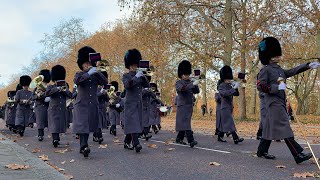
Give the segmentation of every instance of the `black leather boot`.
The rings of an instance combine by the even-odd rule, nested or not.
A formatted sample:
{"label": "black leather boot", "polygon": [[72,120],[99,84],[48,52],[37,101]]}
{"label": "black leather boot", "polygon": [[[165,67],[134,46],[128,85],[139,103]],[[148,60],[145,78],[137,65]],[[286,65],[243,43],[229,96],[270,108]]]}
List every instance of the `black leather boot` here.
{"label": "black leather boot", "polygon": [[302,163],[304,161],[306,161],[310,159],[311,157],[312,159],[312,154],[311,153],[307,153],[305,154],[301,152],[302,153],[300,153],[296,156],[294,158],[297,164]]}
{"label": "black leather boot", "polygon": [[84,157],[88,157],[90,152],[90,148],[86,146],[85,146],[80,149],[80,153],[84,155]]}
{"label": "black leather boot", "polygon": [[193,141],[189,144],[191,148],[192,148],[199,143],[197,141]]}
{"label": "black leather boot", "polygon": [[276,157],[267,153],[263,153],[257,152],[257,156],[259,157],[263,157],[267,159],[275,159]]}
{"label": "black leather boot", "polygon": [[57,140],[53,140],[53,145],[56,149],[58,147],[59,143],[59,141]]}
{"label": "black leather boot", "polygon": [[139,143],[138,145],[135,146],[135,149],[138,154],[141,150],[142,148],[142,147]]}
{"label": "black leather boot", "polygon": [[240,143],[238,142],[243,142],[244,140],[244,138],[237,138],[239,139],[235,139],[234,142],[236,144]]}
{"label": "black leather boot", "polygon": [[134,148],[132,145],[132,144],[125,143],[124,145],[124,149],[133,150]]}
{"label": "black leather boot", "polygon": [[38,141],[43,141],[44,137],[43,139],[43,136],[38,136]]}

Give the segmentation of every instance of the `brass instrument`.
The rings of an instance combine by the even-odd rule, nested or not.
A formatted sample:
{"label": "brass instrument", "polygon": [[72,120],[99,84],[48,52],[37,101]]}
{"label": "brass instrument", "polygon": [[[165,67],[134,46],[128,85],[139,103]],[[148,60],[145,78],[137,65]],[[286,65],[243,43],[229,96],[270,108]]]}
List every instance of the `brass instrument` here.
{"label": "brass instrument", "polygon": [[15,103],[15,100],[11,98],[8,98],[7,101],[7,103],[10,108],[14,107]]}
{"label": "brass instrument", "polygon": [[116,95],[115,91],[115,87],[113,86],[111,86],[110,89],[107,89],[107,93],[109,97],[109,101],[110,105],[115,105],[121,101],[120,97]]}
{"label": "brass instrument", "polygon": [[57,87],[61,87],[61,91],[67,91],[68,87],[66,81],[64,80],[60,80],[56,81],[56,83]]}
{"label": "brass instrument", "polygon": [[33,88],[31,89],[37,88],[37,91],[46,91],[47,85],[43,83],[44,79],[44,76],[43,75],[39,75],[35,77],[31,82],[29,86],[29,88]]}
{"label": "brass instrument", "polygon": [[110,65],[110,63],[106,60],[101,60],[97,62],[97,71],[102,72],[108,71],[107,70]]}

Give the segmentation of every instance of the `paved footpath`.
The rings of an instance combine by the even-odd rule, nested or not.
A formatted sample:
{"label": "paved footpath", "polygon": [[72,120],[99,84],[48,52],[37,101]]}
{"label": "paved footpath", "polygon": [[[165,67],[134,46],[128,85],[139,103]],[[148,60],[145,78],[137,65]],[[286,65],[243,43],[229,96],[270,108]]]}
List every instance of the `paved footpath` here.
{"label": "paved footpath", "polygon": [[[65,144],[57,148],[53,148],[51,139],[47,137],[49,132],[45,131],[46,136],[43,142],[37,142],[37,132],[36,128],[27,128],[25,135],[22,139],[6,129],[2,129],[1,133],[12,140],[16,140],[16,143],[6,140],[0,142],[1,151],[0,156],[5,161],[1,161],[1,179],[14,179],[13,176],[19,178],[20,173],[25,173],[24,179],[40,179],[46,175],[55,176],[57,177],[47,177],[47,179],[63,179],[57,176],[57,171],[53,173],[51,168],[36,157],[44,154],[48,156],[49,162],[63,169],[63,173],[72,175],[76,179],[110,179],[114,180],[121,179],[204,179],[292,179],[294,173],[313,172],[317,171],[317,167],[310,161],[297,165],[294,160],[284,142],[274,142],[271,144],[270,153],[277,156],[277,160],[268,160],[254,156],[259,141],[252,139],[247,139],[241,144],[235,145],[231,139],[227,138],[228,142],[224,143],[217,142],[215,137],[199,134],[195,134],[195,139],[200,143],[196,148],[192,148],[169,142],[177,135],[170,131],[161,131],[157,135],[153,134],[153,138],[147,142],[141,141],[143,147],[142,152],[138,154],[133,151],[123,149],[123,132],[119,128],[117,138],[109,134],[107,130],[103,130],[104,139],[103,146],[93,142],[91,134],[89,140],[91,151],[89,158],[85,159],[79,152],[79,140],[75,139],[74,134],[67,133],[61,136],[61,142]],[[32,168],[28,170],[15,171],[2,168],[4,165],[11,161],[19,163],[25,163],[30,164]],[[317,156],[320,157],[320,146],[317,144],[312,146]],[[213,166],[208,164],[211,162],[218,162],[221,166]],[[14,152],[10,148],[15,149],[19,149],[19,153]],[[283,165],[286,167],[281,169],[275,166]],[[35,150],[42,151],[35,153],[28,153]],[[307,147],[303,143],[302,147]],[[14,155],[18,154],[18,158]]]}

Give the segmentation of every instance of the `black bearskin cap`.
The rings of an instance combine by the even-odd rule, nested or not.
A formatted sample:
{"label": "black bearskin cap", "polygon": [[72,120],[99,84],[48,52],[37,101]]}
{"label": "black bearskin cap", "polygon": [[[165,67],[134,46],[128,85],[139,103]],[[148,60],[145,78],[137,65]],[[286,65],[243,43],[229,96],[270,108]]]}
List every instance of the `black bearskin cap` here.
{"label": "black bearskin cap", "polygon": [[146,77],[149,83],[151,82],[151,80],[152,76],[146,75]]}
{"label": "black bearskin cap", "polygon": [[92,48],[88,46],[86,46],[82,47],[82,48],[78,50],[78,58],[77,62],[78,66],[81,70],[83,70],[82,65],[86,62],[90,62],[89,59],[89,53],[96,53],[96,51]]}
{"label": "black bearskin cap", "polygon": [[52,67],[51,72],[51,79],[52,81],[65,80],[66,76],[66,71],[64,67],[60,65],[55,65],[57,66]]}
{"label": "black bearskin cap", "polygon": [[17,84],[16,88],[16,92],[19,90],[23,89],[21,85],[19,84]]}
{"label": "black bearskin cap", "polygon": [[107,78],[108,78],[108,73],[105,71],[101,71],[102,74]]}
{"label": "black bearskin cap", "polygon": [[155,83],[150,83],[150,87],[156,89],[154,90],[158,91],[157,86],[157,84]]}
{"label": "black bearskin cap", "polygon": [[134,65],[135,64],[139,65],[139,61],[143,59],[142,58],[140,51],[139,53],[139,50],[135,49],[132,49],[128,50],[125,54],[124,60],[125,64],[125,66],[128,70],[130,66],[130,65]]}
{"label": "black bearskin cap", "polygon": [[8,91],[7,96],[8,97],[12,98],[16,95],[16,91]]}
{"label": "black bearskin cap", "polygon": [[22,87],[25,86],[29,86],[32,80],[30,76],[26,75],[20,77],[20,82],[19,83]]}
{"label": "black bearskin cap", "polygon": [[233,75],[232,70],[230,66],[226,65],[227,66],[222,67],[220,71],[220,78],[222,82],[226,79],[233,79]]}
{"label": "black bearskin cap", "polygon": [[119,91],[118,90],[118,82],[116,81],[112,81],[110,84],[115,87],[115,92]]}
{"label": "black bearskin cap", "polygon": [[279,42],[276,38],[272,37],[265,37],[259,44],[259,48],[258,50],[259,54],[259,58],[262,64],[265,65],[269,64],[270,59],[277,56],[282,56],[282,51],[281,46]]}
{"label": "black bearskin cap", "polygon": [[46,69],[44,69],[40,71],[39,75],[43,75],[44,76],[44,80],[42,80],[46,83],[49,83],[51,81],[51,77],[50,70]]}
{"label": "black bearskin cap", "polygon": [[183,60],[183,61],[179,63],[178,68],[178,77],[181,78],[182,78],[182,75],[190,75],[192,71],[191,63],[189,61],[185,60]]}

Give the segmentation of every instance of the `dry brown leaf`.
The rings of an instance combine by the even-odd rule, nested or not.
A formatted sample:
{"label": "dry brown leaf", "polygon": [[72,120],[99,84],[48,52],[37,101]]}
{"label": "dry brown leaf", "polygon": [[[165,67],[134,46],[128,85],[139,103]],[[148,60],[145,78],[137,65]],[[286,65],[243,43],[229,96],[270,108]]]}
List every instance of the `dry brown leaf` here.
{"label": "dry brown leaf", "polygon": [[64,174],[64,176],[68,179],[74,179],[74,176],[68,174]]}
{"label": "dry brown leaf", "polygon": [[283,165],[280,165],[276,166],[276,168],[285,168],[287,167]]}
{"label": "dry brown leaf", "polygon": [[13,142],[17,142],[17,140],[13,140]]}
{"label": "dry brown leaf", "polygon": [[102,145],[102,143],[98,148],[102,149],[106,149],[107,148],[107,144]]}
{"label": "dry brown leaf", "polygon": [[303,178],[311,177],[315,177],[314,174],[315,173],[306,172],[302,172],[304,173],[294,173],[293,177],[294,175],[294,177]]}
{"label": "dry brown leaf", "polygon": [[174,148],[168,148],[168,151],[174,151],[176,149]]}
{"label": "dry brown leaf", "polygon": [[60,172],[66,170],[61,168],[60,168],[57,166],[48,162],[46,163],[55,169]]}
{"label": "dry brown leaf", "polygon": [[75,160],[73,159],[71,159],[70,162],[71,163],[75,162]]}
{"label": "dry brown leaf", "polygon": [[29,144],[25,144],[25,146],[29,146]]}
{"label": "dry brown leaf", "polygon": [[102,173],[100,174],[99,175],[99,176],[103,176],[105,174]]}
{"label": "dry brown leaf", "polygon": [[30,152],[34,153],[38,153],[43,151],[39,148],[37,147],[35,148]]}
{"label": "dry brown leaf", "polygon": [[9,164],[5,166],[6,168],[14,170],[19,170],[28,169],[31,167],[27,165],[12,164]]}
{"label": "dry brown leaf", "polygon": [[1,141],[6,139],[4,138],[0,138]]}
{"label": "dry brown leaf", "polygon": [[68,148],[66,149],[53,151],[56,153],[64,154],[66,152],[72,151]]}
{"label": "dry brown leaf", "polygon": [[61,164],[63,165],[67,162],[65,161],[61,162]]}
{"label": "dry brown leaf", "polygon": [[147,147],[155,149],[156,147],[157,149],[157,145],[155,144],[148,144]]}
{"label": "dry brown leaf", "polygon": [[113,142],[116,143],[121,143],[119,139],[113,139]]}
{"label": "dry brown leaf", "polygon": [[41,160],[46,161],[50,160],[47,155],[43,155],[45,154],[39,156],[39,157]]}
{"label": "dry brown leaf", "polygon": [[215,166],[219,166],[222,165],[216,162],[210,162],[209,165]]}

